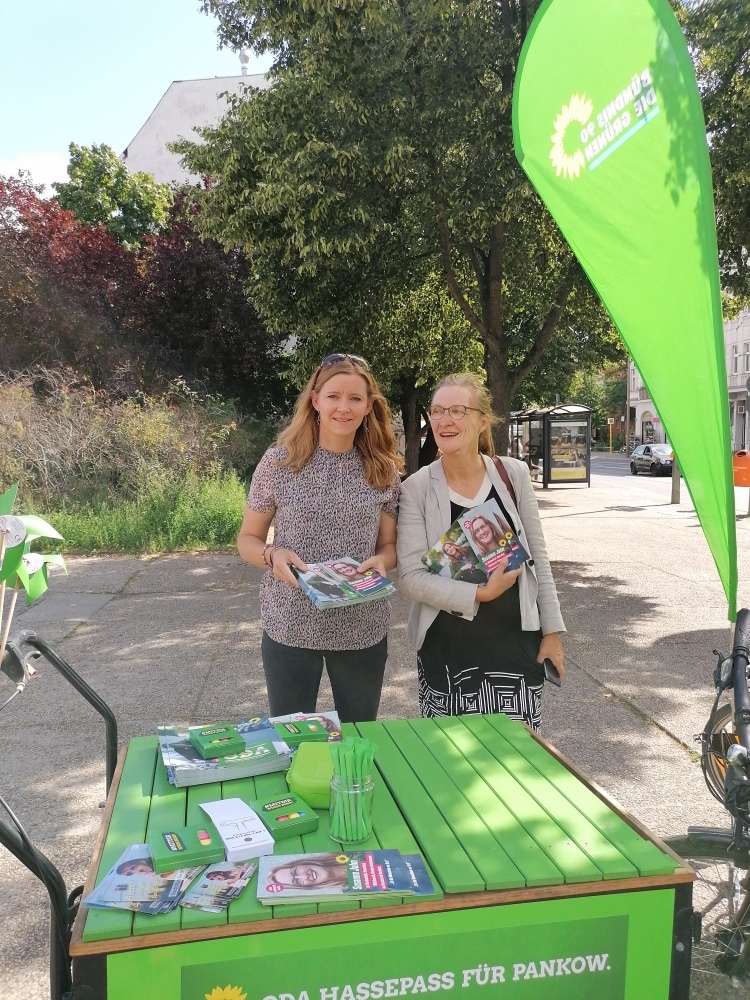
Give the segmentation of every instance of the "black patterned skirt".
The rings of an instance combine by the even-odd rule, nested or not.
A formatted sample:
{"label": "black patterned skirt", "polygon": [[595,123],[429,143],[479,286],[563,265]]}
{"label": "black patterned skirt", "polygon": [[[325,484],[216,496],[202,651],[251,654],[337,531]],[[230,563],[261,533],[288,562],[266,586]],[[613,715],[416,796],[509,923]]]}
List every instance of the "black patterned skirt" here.
{"label": "black patterned skirt", "polygon": [[428,630],[423,644],[417,655],[420,712],[423,717],[437,717],[453,715],[503,713],[512,719],[522,721],[538,732],[541,721],[541,698],[544,681],[542,669],[536,658],[542,636],[541,631],[525,632],[521,629],[519,593],[516,585],[495,601],[479,605],[478,615],[472,622],[445,612],[440,613]]}

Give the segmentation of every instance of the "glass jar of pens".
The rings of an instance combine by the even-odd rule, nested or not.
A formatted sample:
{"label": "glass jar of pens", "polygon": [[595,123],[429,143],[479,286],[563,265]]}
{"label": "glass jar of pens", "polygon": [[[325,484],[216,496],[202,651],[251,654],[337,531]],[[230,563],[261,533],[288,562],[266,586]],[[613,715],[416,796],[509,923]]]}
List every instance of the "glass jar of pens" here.
{"label": "glass jar of pens", "polygon": [[371,741],[355,737],[348,737],[341,742],[329,744],[334,767],[330,791],[329,836],[343,844],[354,844],[366,841],[373,834],[372,811],[374,785],[372,775],[373,762],[377,747]]}

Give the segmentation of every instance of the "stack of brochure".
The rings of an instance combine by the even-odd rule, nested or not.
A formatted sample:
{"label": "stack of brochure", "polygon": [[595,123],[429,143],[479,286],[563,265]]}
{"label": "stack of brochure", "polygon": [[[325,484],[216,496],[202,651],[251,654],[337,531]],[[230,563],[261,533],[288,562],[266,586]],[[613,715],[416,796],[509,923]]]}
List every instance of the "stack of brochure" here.
{"label": "stack of brochure", "polygon": [[190,738],[191,729],[200,729],[205,727],[182,728],[162,726],[158,727],[158,736],[162,758],[171,784],[181,787],[250,776],[288,769],[291,759],[292,750],[280,737],[268,718],[261,717],[238,723],[235,727],[245,740],[246,750],[241,753],[212,760],[204,760],[192,744]]}
{"label": "stack of brochure", "polygon": [[181,906],[219,914],[235,899],[239,896],[251,879],[257,868],[256,862],[243,862],[239,863],[222,862],[210,865],[192,885],[180,901]]}
{"label": "stack of brochure", "polygon": [[83,902],[84,907],[106,909],[113,908],[130,910],[141,913],[154,914],[170,912],[178,905],[191,882],[203,870],[203,866],[190,867],[160,874],[155,873],[149,848],[146,844],[130,845],[95,888]]}
{"label": "stack of brochure", "polygon": [[530,558],[511,525],[505,519],[496,501],[492,499],[466,511],[422,558],[422,562],[435,574],[467,582],[484,583],[490,574],[503,563],[510,570],[518,568]]}
{"label": "stack of brochure", "polygon": [[420,854],[402,855],[397,849],[314,854],[277,855],[260,857],[257,895],[262,904],[273,905],[316,901],[339,898],[362,899],[374,896],[382,898],[432,894],[434,889]]}
{"label": "stack of brochure", "polygon": [[396,593],[395,588],[389,581],[374,570],[368,570],[363,573],[357,571],[358,562],[349,556],[327,562],[308,564],[308,572],[302,573],[292,567],[303,591],[318,608],[322,610],[362,603],[389,597]]}

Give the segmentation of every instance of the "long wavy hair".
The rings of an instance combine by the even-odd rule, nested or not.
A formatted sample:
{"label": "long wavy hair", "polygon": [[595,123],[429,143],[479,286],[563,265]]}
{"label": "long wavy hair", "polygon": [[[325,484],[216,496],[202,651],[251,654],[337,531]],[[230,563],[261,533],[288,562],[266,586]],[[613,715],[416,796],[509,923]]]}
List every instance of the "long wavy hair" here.
{"label": "long wavy hair", "polygon": [[398,453],[388,404],[371,372],[353,362],[347,357],[334,364],[316,369],[297,400],[290,424],[279,434],[276,444],[288,452],[280,464],[298,473],[311,458],[319,442],[319,428],[316,411],[313,405],[313,393],[320,392],[329,379],[338,374],[354,374],[362,377],[367,385],[368,401],[372,403],[372,408],[355,432],[354,446],[361,456],[367,482],[376,489],[383,490],[393,484],[394,468],[400,470],[403,464]]}
{"label": "long wavy hair", "polygon": [[[313,864],[324,869],[327,874],[324,879],[312,886],[297,886],[298,891],[313,890],[320,887],[331,886],[348,887],[348,869],[346,863],[336,859],[342,856],[331,853],[320,855],[310,855],[307,860]],[[294,866],[285,863],[277,865],[269,870],[267,878],[269,882],[286,885],[277,879],[277,872]]]}
{"label": "long wavy hair", "polygon": [[477,374],[470,372],[450,374],[441,379],[433,391],[432,400],[441,388],[452,386],[467,388],[472,393],[476,407],[489,419],[488,427],[480,433],[478,451],[490,457],[494,457],[495,451],[491,429],[499,423],[499,418],[493,413],[490,394],[486,386]]}
{"label": "long wavy hair", "polygon": [[[479,515],[472,520],[470,528],[467,529],[471,534],[474,541],[483,554],[487,555],[502,547],[504,543],[504,538],[498,525],[492,521],[489,517]],[[475,533],[474,526],[477,521],[482,521],[489,528],[492,538],[491,543],[484,543],[480,542]]]}

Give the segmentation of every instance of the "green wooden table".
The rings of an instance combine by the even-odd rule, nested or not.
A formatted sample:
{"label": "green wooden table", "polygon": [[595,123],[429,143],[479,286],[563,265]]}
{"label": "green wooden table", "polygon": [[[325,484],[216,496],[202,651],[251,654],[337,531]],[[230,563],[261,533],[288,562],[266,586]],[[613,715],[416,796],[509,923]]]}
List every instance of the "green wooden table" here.
{"label": "green wooden table", "polygon": [[[539,737],[501,715],[358,724],[355,729],[378,745],[373,837],[362,848],[391,848],[424,854],[437,891],[431,897],[299,904],[264,907],[255,899],[256,878],[221,916],[180,908],[158,917],[113,910],[80,911],[71,945],[76,983],[91,986],[97,1000],[268,1000],[370,1000],[423,993],[455,992],[467,1000],[482,992],[538,1000],[687,1000],[690,954],[689,926],[693,872]],[[236,795],[248,801],[286,792],[283,773],[177,790],[168,782],[154,736],[133,739],[117,767],[85,892],[89,892],[129,844],[144,842],[147,833],[201,820],[200,803]],[[278,843],[276,854],[341,850],[328,836],[328,813],[321,810],[318,831]]]}

